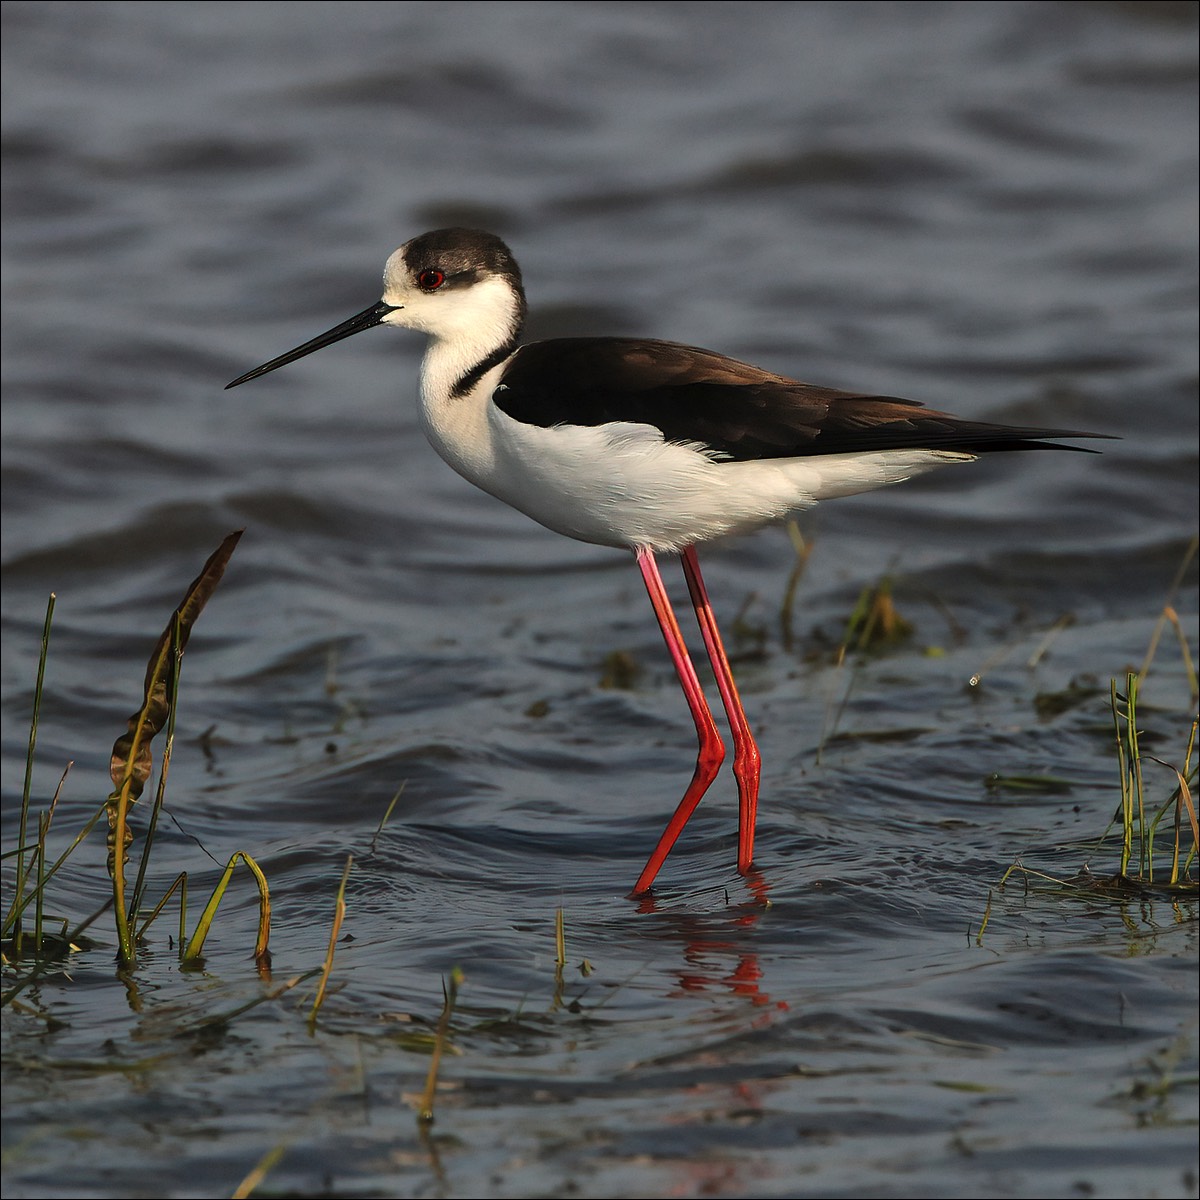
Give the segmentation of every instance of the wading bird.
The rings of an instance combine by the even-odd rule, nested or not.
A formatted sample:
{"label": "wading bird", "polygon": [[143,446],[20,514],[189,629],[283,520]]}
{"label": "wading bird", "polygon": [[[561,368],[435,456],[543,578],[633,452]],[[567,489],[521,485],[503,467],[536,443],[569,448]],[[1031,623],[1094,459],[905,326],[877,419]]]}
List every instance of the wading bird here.
{"label": "wading bird", "polygon": [[622,337],[563,338],[521,345],[519,339],[527,308],[520,270],[507,245],[490,233],[453,227],[422,234],[397,249],[385,263],[383,298],[351,319],[231,382],[231,388],[378,324],[417,330],[429,336],[420,374],[420,416],[425,433],[440,457],[472,483],[551,529],[582,541],[630,550],[635,557],[697,728],[699,746],[693,778],[634,887],[634,896],[648,891],[674,843],[723,763],[725,751],[659,573],[656,553],[677,552],[731,730],[739,803],[738,871],[751,869],[760,774],[760,754],[743,710],[697,561],[697,544],[759,527],[828,498],[860,493],[993,452],[1041,449],[1080,449],[1046,440],[1106,435],[968,421],[900,398],[852,393],[802,383],[704,349],[662,341]]}

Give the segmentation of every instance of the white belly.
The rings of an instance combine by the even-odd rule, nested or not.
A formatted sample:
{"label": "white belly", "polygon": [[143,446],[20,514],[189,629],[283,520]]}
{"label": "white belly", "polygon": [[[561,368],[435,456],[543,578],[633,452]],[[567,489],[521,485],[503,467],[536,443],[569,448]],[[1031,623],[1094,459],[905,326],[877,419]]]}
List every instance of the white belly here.
{"label": "white belly", "polygon": [[669,551],[732,533],[748,531],[815,504],[818,500],[871,490],[950,463],[972,461],[971,454],[910,450],[743,461],[718,461],[686,445],[664,443],[657,430],[636,424],[542,427],[519,424],[491,405],[487,406],[493,457],[478,475],[462,472],[479,486],[552,530],[588,543]]}

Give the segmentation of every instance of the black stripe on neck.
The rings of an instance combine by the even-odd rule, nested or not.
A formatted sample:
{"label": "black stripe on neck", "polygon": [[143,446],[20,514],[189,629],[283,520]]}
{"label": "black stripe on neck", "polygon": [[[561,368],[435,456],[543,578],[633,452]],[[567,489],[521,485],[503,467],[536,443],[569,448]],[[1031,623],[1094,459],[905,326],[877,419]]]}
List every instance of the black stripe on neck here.
{"label": "black stripe on neck", "polygon": [[455,382],[450,391],[451,398],[458,399],[469,393],[486,373],[504,361],[516,350],[519,336],[515,335],[505,343],[481,360],[466,372]]}

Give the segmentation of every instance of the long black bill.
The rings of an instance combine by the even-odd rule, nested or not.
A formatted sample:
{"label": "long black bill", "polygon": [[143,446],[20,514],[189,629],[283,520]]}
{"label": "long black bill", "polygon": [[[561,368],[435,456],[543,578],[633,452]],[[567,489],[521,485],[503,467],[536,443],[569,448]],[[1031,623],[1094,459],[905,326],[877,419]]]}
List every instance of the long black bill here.
{"label": "long black bill", "polygon": [[226,385],[227,390],[293,362],[316,351],[381,323],[387,315],[397,307],[380,301],[369,308],[315,338],[243,375]]}

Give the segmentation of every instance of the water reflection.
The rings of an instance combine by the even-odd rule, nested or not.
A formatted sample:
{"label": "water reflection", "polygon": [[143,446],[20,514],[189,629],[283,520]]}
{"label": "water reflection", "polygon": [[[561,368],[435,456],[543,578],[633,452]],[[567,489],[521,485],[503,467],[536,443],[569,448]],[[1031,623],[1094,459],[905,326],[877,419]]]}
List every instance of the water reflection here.
{"label": "water reflection", "polygon": [[677,973],[678,991],[665,993],[677,996],[714,991],[722,991],[746,1000],[754,1006],[786,1010],[789,1006],[785,1000],[774,1000],[765,987],[765,973],[756,952],[747,948],[748,936],[770,911],[772,884],[761,871],[755,869],[742,878],[751,899],[731,905],[728,889],[724,893],[727,908],[721,912],[701,914],[679,912],[675,907],[665,905],[653,894],[637,897],[636,910],[642,916],[658,915],[663,921],[655,928],[658,939],[681,942]]}

